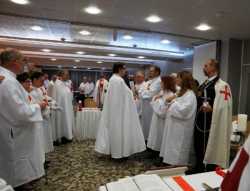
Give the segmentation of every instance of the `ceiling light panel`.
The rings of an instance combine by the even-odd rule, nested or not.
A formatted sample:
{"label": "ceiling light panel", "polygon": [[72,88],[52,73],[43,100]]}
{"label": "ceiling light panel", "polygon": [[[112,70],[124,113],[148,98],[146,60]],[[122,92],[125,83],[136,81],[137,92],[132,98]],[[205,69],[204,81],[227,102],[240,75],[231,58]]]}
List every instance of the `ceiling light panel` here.
{"label": "ceiling light panel", "polygon": [[12,2],[16,4],[22,5],[26,5],[30,3],[30,1],[28,0],[9,0]]}
{"label": "ceiling light panel", "polygon": [[102,10],[96,6],[90,6],[85,8],[84,7],[84,11],[89,14],[93,15],[97,15],[102,13]]}

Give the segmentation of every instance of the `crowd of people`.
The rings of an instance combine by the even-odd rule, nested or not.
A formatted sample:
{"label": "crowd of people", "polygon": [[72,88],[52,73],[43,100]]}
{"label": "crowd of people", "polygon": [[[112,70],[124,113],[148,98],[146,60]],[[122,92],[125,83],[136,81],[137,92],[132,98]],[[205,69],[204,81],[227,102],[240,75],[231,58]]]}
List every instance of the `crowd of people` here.
{"label": "crowd of people", "polygon": [[200,86],[189,71],[184,71],[166,76],[161,76],[161,71],[159,67],[155,66],[151,66],[146,81],[143,71],[138,71],[135,76],[134,81],[134,85],[125,82],[124,77],[126,73],[126,68],[124,64],[115,64],[113,68],[113,75],[110,79],[101,119],[98,130],[95,148],[97,152],[108,155],[116,159],[125,158],[135,153],[141,152],[148,148],[155,152],[155,154],[162,158],[162,162],[168,165],[189,165],[194,166],[195,172],[201,172],[213,170],[218,166],[225,168],[228,167],[229,161],[230,142],[232,115],[232,98],[229,85],[219,78],[219,64],[215,59],[210,59],[204,65],[204,73],[208,79],[203,83]]}
{"label": "crowd of people", "polygon": [[[194,165],[196,172],[203,172],[209,170],[214,170],[217,165],[227,169],[229,162],[229,157],[232,114],[232,97],[229,85],[219,78],[219,63],[211,58],[204,66],[204,73],[208,79],[199,86],[190,72],[184,71],[166,76],[161,76],[161,69],[154,65],[149,68],[148,76],[145,77],[144,71],[137,71],[133,80],[127,78],[125,65],[121,63],[113,64],[113,74],[109,81],[102,75],[95,85],[84,76],[79,88],[80,93],[77,99],[83,101],[87,97],[93,98],[98,107],[102,108],[102,113],[96,137],[95,152],[110,155],[115,159],[125,158],[143,151],[147,148],[162,158],[162,162],[168,165]],[[0,177],[5,179],[11,186],[16,187],[44,176],[44,165],[46,161],[45,153],[54,151],[54,145],[65,144],[73,140],[73,132],[74,120],[72,82],[67,70],[59,71],[57,75],[53,75],[50,82],[47,75],[39,71],[22,71],[25,64],[23,54],[10,48],[1,52],[0,79],[0,102],[1,106],[0,115],[1,126],[0,131],[0,152],[5,154],[0,154]]]}

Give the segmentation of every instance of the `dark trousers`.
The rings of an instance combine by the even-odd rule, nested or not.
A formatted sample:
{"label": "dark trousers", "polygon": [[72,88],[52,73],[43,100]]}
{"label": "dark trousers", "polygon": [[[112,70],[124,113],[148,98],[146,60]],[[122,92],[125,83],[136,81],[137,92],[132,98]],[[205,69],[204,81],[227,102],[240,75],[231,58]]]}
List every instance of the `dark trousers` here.
{"label": "dark trousers", "polygon": [[207,144],[208,142],[209,132],[203,133],[205,132],[200,132],[199,130],[195,128],[194,133],[194,145],[196,157],[196,162],[195,171],[198,173],[212,171],[214,171],[217,166],[213,164],[208,164],[206,165],[203,163],[205,155]]}

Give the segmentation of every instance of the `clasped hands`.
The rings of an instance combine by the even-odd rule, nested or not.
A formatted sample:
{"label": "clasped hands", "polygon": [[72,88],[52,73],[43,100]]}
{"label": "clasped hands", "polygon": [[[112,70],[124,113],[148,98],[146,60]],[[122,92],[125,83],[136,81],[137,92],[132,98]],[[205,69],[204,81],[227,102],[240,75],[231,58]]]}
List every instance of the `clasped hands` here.
{"label": "clasped hands", "polygon": [[202,106],[200,107],[200,111],[204,112],[205,113],[212,112],[213,110],[212,106],[207,102],[204,102]]}

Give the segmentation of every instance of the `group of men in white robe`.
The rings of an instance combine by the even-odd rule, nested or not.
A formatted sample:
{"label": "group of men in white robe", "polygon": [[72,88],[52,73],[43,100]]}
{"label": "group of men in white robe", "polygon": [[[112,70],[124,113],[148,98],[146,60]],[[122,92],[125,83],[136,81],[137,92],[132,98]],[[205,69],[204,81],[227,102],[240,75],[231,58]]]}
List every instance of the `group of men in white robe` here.
{"label": "group of men in white robe", "polygon": [[0,77],[1,75],[0,90],[0,103],[1,107],[0,114],[0,159],[0,177],[7,181],[11,186],[16,187],[41,177],[44,175],[43,157],[42,155],[40,138],[41,128],[38,124],[43,122],[42,112],[47,108],[47,102],[42,100],[36,103],[30,103],[29,94],[17,80],[15,75],[22,73],[24,63],[22,54],[14,50],[4,50],[1,54]]}
{"label": "group of men in white robe", "polygon": [[[108,83],[102,77],[97,83],[94,97],[103,109],[96,138],[95,151],[108,155],[116,159],[127,157],[146,150],[146,146],[154,150],[159,151],[164,163],[172,165],[189,165],[193,147],[193,135],[195,119],[197,112],[212,112],[212,124],[206,150],[204,154],[204,163],[218,165],[226,168],[228,164],[231,126],[232,106],[232,98],[229,85],[219,78],[215,84],[215,100],[212,106],[205,101],[201,108],[197,108],[196,91],[194,80],[190,72],[179,72],[176,78],[168,76],[160,77],[161,71],[157,66],[150,66],[148,81],[143,81],[143,72],[137,72],[135,88],[130,90],[123,78],[126,71],[125,64],[118,63],[113,65],[113,74]],[[5,179],[11,186],[16,187],[41,177],[44,175],[45,153],[53,150],[53,141],[71,141],[73,137],[73,96],[68,70],[60,71],[57,76],[51,82],[47,83],[47,91],[44,87],[44,76],[39,72],[34,72],[31,77],[31,82],[24,80],[19,83],[15,77],[22,72],[23,64],[23,56],[17,51],[12,49],[1,52],[0,79],[0,102],[1,106],[0,115],[1,126],[0,131],[0,152],[5,154],[0,154],[0,177]],[[204,65],[216,69],[217,64],[212,60]],[[32,88],[29,87],[32,82]]]}
{"label": "group of men in white robe", "polygon": [[[0,103],[1,107],[0,118],[1,123],[0,132],[0,177],[7,181],[7,183],[14,187],[18,187],[36,179],[40,178],[45,175],[44,167],[45,162],[45,154],[54,151],[53,141],[57,141],[66,143],[73,139],[73,104],[72,106],[73,96],[70,87],[68,87],[68,71],[60,71],[54,81],[45,83],[44,74],[38,71],[34,71],[27,73],[23,73],[24,64],[25,66],[23,55],[16,50],[8,49],[1,52],[0,79]],[[48,90],[44,87],[46,83]],[[49,91],[50,96],[47,95]]]}
{"label": "group of men in white robe", "polygon": [[[205,101],[201,108],[197,108],[198,86],[191,73],[184,71],[172,76],[160,76],[161,72],[159,67],[153,65],[149,69],[148,81],[144,81],[144,76],[143,72],[137,72],[135,78],[135,86],[130,90],[122,78],[125,72],[124,64],[114,64],[114,73],[110,80],[106,98],[104,102],[105,105],[102,114],[96,141],[95,150],[100,153],[109,155],[113,158],[123,158],[142,151],[145,149],[142,139],[143,138],[148,148],[159,152],[159,156],[163,158],[163,162],[170,165],[194,165],[194,136],[195,120],[198,112],[213,112],[213,123],[204,156],[203,161],[204,164],[213,164],[225,168],[228,166],[229,158],[230,135],[231,130],[232,102],[232,98],[229,85],[220,79],[216,83],[214,89],[216,99],[213,106]],[[213,60],[209,60],[204,66],[205,75],[211,71],[209,78],[214,75],[218,76],[217,63]],[[220,146],[212,150],[211,146],[215,147],[215,144],[220,144]],[[226,94],[222,93],[227,90]],[[143,136],[140,135],[143,131]]]}
{"label": "group of men in white robe", "polygon": [[[149,80],[143,83],[143,85],[138,91],[138,99],[142,101],[142,114],[141,118],[142,124],[142,128],[144,131],[144,137],[147,142],[147,147],[155,151],[159,151],[164,163],[175,165],[185,165],[189,164],[189,157],[192,146],[192,138],[194,122],[196,111],[196,99],[193,87],[191,85],[187,86],[182,85],[188,83],[183,81],[189,81],[193,84],[192,74],[184,72],[183,79],[182,78],[181,72],[176,79],[170,76],[166,76],[160,77],[160,69],[155,66],[149,68]],[[181,96],[175,87],[182,87],[185,91]],[[186,78],[188,76],[188,80]]]}

